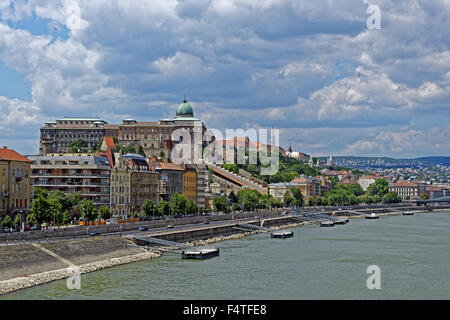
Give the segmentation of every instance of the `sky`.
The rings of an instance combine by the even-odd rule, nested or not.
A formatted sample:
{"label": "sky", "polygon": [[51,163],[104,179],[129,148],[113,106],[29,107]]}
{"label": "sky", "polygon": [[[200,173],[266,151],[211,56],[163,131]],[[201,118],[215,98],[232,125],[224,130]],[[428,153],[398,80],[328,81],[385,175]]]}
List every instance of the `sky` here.
{"label": "sky", "polygon": [[[301,0],[78,0],[0,0],[0,144],[24,154],[37,154],[39,147],[39,129],[45,122],[68,116],[99,117],[111,123],[118,123],[127,118],[148,121],[172,117],[185,95],[198,117],[210,128],[220,129],[279,128],[281,146],[315,156],[344,155],[407,158],[436,155],[450,156],[450,0],[372,0]],[[372,13],[367,10],[372,4],[379,8],[380,28],[368,28],[368,20],[374,22]]]}

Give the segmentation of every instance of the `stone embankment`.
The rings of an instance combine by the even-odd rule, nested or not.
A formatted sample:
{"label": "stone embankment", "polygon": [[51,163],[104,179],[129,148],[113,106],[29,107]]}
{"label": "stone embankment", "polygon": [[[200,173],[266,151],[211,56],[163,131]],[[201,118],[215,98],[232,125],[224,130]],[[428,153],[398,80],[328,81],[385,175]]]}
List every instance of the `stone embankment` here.
{"label": "stone embankment", "polygon": [[[40,251],[39,247],[28,245],[0,248],[3,257],[7,262],[0,266],[1,275],[0,282],[0,295],[46,283],[67,278],[74,276],[75,272],[82,274],[88,273],[116,266],[151,259],[161,256],[160,252],[151,251],[131,246],[129,242],[123,239],[117,238],[112,240],[97,239],[70,241],[64,241],[56,243],[46,244]],[[48,270],[43,272],[36,272],[38,271]],[[51,254],[46,253],[47,249]]]}

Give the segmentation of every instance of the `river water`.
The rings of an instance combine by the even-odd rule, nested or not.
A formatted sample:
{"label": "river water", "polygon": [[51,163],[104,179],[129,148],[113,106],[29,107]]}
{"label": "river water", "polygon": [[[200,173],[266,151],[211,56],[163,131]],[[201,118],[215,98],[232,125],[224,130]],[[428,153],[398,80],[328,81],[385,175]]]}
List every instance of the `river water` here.
{"label": "river water", "polygon": [[[445,212],[417,213],[412,216],[385,216],[375,220],[351,219],[349,224],[326,228],[313,225],[290,229],[294,231],[294,238],[272,240],[267,232],[237,240],[226,241],[210,245],[220,248],[220,256],[204,261],[184,260],[177,254],[166,253],[160,258],[117,267],[81,276],[81,289],[68,290],[64,280],[28,289],[2,297],[8,299],[223,299],[227,300],[242,299],[281,299],[285,300],[306,299],[450,299],[450,211]],[[380,289],[368,290],[367,285],[367,268],[371,265],[380,266]]]}

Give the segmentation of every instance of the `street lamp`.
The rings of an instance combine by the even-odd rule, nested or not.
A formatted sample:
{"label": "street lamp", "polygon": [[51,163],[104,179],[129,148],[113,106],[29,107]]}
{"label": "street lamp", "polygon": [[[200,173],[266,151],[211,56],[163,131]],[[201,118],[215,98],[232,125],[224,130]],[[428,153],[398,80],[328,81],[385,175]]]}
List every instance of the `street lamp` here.
{"label": "street lamp", "polygon": [[22,233],[24,230],[23,226],[22,225],[22,213],[25,211],[22,210],[19,212],[20,216],[20,225],[19,226]]}

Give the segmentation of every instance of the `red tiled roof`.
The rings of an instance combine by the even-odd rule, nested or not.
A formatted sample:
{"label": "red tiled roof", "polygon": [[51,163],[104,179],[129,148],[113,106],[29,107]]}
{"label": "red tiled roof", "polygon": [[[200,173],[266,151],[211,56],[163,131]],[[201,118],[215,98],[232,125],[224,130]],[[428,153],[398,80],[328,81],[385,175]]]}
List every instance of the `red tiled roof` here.
{"label": "red tiled roof", "polygon": [[418,184],[408,181],[402,181],[398,182],[395,182],[394,185],[396,187],[417,187],[418,185]]}
{"label": "red tiled roof", "polygon": [[0,149],[0,160],[15,161],[32,162],[32,161],[13,150],[5,147],[1,148]]}
{"label": "red tiled roof", "polygon": [[106,145],[107,150],[108,149],[111,148],[115,149],[115,145],[114,141],[112,137],[104,137],[104,141]]}

